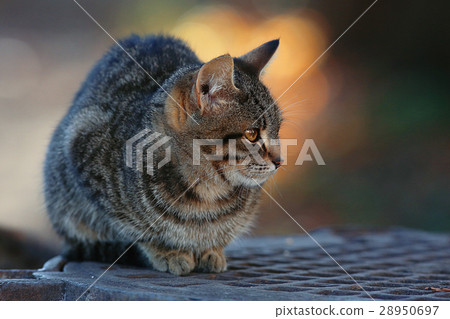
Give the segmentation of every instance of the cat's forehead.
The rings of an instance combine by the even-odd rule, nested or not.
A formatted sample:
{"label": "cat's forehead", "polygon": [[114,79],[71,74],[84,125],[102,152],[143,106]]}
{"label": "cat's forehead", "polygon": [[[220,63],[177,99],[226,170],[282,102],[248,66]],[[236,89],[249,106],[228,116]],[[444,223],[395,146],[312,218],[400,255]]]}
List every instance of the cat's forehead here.
{"label": "cat's forehead", "polygon": [[256,76],[247,73],[239,68],[235,68],[233,77],[235,85],[239,92],[231,99],[227,102],[228,106],[224,108],[222,112],[217,112],[212,116],[206,116],[203,118],[202,133],[217,138],[223,135],[227,135],[242,132],[249,128],[258,128],[264,130],[272,138],[276,138],[281,125],[282,119],[280,110],[276,102],[271,95],[268,89]]}
{"label": "cat's forehead", "polygon": [[235,74],[236,85],[241,91],[241,95],[237,102],[238,102],[237,108],[243,117],[242,120],[246,122],[248,126],[262,128],[270,131],[274,130],[278,131],[282,121],[281,114],[279,107],[266,86],[257,78],[249,75],[239,70]]}

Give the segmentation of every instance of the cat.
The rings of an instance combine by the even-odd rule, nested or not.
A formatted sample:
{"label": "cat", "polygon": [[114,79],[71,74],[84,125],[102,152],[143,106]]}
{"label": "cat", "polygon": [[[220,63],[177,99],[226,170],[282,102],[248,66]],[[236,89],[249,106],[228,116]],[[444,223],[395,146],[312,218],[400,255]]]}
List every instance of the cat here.
{"label": "cat", "polygon": [[[282,119],[281,113],[268,89],[260,80],[261,73],[278,48],[279,40],[270,41],[240,57],[233,58],[228,54],[220,56],[206,63],[201,62],[193,51],[182,40],[166,35],[152,35],[143,37],[132,35],[111,48],[93,68],[75,96],[71,107],[55,130],[47,151],[44,167],[44,188],[46,208],[54,228],[64,239],[67,247],[62,254],[64,260],[88,260],[111,261],[119,257],[130,244],[139,239],[121,261],[140,264],[177,275],[185,275],[193,271],[224,272],[227,267],[224,249],[235,237],[249,230],[255,220],[262,184],[277,171],[282,162],[279,146],[275,143],[267,143],[269,139],[277,141]],[[145,129],[170,137],[171,161],[150,174],[126,166],[125,142]],[[222,160],[206,160],[204,155],[218,151],[213,147],[202,147],[200,165],[193,165],[193,139],[221,139],[225,156]],[[227,161],[227,144],[232,138],[236,141],[237,164],[233,165]],[[259,145],[258,151],[264,163],[252,160],[245,162],[250,152],[247,144]],[[164,157],[164,148],[153,153],[156,164]]]}

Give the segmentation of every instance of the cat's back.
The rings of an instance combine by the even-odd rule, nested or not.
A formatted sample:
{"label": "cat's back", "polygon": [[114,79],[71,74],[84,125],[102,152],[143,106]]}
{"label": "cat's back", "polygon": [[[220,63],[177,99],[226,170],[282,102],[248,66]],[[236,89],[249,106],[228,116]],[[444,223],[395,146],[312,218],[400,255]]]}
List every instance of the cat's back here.
{"label": "cat's back", "polygon": [[[68,112],[59,125],[53,136],[49,151],[61,144],[68,153],[72,152],[75,144],[89,145],[99,143],[99,140],[90,139],[81,143],[78,139],[83,138],[88,134],[97,135],[103,141],[110,139],[111,132],[119,133],[117,137],[131,136],[141,129],[142,124],[149,127],[150,123],[144,123],[147,117],[151,117],[152,96],[165,82],[171,76],[179,69],[188,66],[202,63],[185,42],[172,36],[158,35],[150,35],[142,37],[137,35],[131,35],[112,46],[95,65],[78,91]],[[73,154],[68,156],[73,160]]]}
{"label": "cat's back", "polygon": [[75,98],[75,104],[86,98],[90,100],[94,98],[101,99],[97,102],[110,102],[115,99],[136,94],[145,94],[154,92],[175,72],[181,68],[190,65],[200,64],[201,62],[196,55],[185,42],[172,36],[158,35],[151,35],[142,37],[137,35],[132,35],[116,43],[111,48],[92,69]]}

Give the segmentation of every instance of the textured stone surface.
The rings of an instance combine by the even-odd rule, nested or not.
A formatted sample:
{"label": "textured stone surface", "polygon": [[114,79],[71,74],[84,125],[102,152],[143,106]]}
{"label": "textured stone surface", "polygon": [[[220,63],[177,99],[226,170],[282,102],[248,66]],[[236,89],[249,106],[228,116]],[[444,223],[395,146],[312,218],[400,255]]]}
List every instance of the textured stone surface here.
{"label": "textured stone surface", "polygon": [[[238,241],[227,249],[229,270],[221,274],[194,273],[183,277],[179,277],[146,269],[114,265],[81,299],[83,300],[368,300],[369,296],[305,234],[304,236],[260,237]],[[436,234],[404,229],[372,230],[348,229],[325,229],[313,232],[313,236],[375,300],[450,300],[450,292],[430,292],[426,287],[450,287],[450,234]],[[17,300],[76,300],[106,269],[109,265],[90,262],[77,263],[73,262],[66,265],[63,272],[41,272],[9,270],[0,272],[0,299]]]}

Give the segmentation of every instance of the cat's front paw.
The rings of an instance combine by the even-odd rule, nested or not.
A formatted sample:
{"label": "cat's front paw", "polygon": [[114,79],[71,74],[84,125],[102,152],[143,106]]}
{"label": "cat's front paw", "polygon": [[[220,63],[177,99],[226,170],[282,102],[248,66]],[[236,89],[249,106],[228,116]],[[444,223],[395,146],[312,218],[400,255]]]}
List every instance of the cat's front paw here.
{"label": "cat's front paw", "polygon": [[193,254],[184,253],[182,252],[174,252],[166,256],[168,269],[169,272],[176,275],[185,275],[190,273],[194,269],[195,265]]}
{"label": "cat's front paw", "polygon": [[219,273],[224,272],[227,268],[226,258],[224,254],[223,249],[209,249],[201,254],[198,265],[199,270],[206,272]]}
{"label": "cat's front paw", "polygon": [[195,265],[194,259],[192,254],[185,253],[176,251],[170,251],[172,252],[155,254],[151,260],[152,266],[157,270],[163,272],[169,272],[175,275],[186,275],[190,273],[194,269]]}
{"label": "cat's front paw", "polygon": [[139,245],[151,264],[154,269],[163,272],[169,272],[176,275],[185,275],[190,273],[195,267],[195,263],[194,254],[191,252],[187,252],[176,250],[167,250],[159,249],[150,244],[144,243],[140,243]]}

